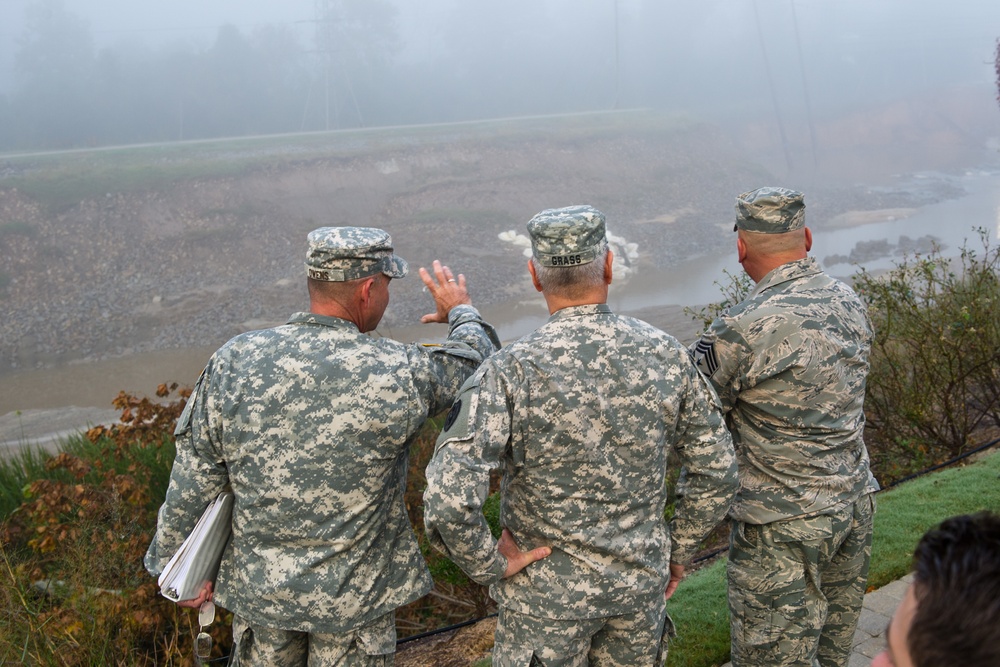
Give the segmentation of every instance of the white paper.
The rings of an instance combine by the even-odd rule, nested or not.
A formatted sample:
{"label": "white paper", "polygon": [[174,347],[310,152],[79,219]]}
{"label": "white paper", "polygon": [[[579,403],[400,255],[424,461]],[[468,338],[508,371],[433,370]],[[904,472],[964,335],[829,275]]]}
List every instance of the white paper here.
{"label": "white paper", "polygon": [[197,598],[205,582],[215,581],[222,555],[231,533],[231,519],[234,497],[232,493],[227,491],[222,493],[210,503],[188,537],[167,564],[158,579],[161,594],[171,600],[180,601]]}

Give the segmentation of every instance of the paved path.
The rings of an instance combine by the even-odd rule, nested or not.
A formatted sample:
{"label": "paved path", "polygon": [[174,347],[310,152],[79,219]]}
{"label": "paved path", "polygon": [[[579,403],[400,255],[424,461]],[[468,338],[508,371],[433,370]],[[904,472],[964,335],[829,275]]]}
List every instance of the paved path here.
{"label": "paved path", "polygon": [[872,658],[884,648],[885,644],[884,632],[890,619],[901,601],[912,579],[912,573],[879,589],[866,594],[861,615],[854,639],[855,644],[847,667],[869,667]]}
{"label": "paved path", "polygon": [[[869,667],[873,657],[883,649],[885,644],[884,632],[891,617],[903,597],[908,586],[912,579],[912,575],[908,575],[903,578],[865,595],[863,607],[854,639],[852,652],[847,667]],[[731,667],[731,663],[727,663],[722,667]]]}

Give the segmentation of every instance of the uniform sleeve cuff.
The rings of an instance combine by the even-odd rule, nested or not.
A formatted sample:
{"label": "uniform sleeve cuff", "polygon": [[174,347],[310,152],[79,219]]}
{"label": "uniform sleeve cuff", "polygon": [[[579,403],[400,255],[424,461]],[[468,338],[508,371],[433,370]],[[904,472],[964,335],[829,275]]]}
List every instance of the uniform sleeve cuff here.
{"label": "uniform sleeve cuff", "polygon": [[480,314],[474,306],[467,304],[459,304],[450,310],[448,319],[450,328],[453,329],[462,324],[470,322],[482,322]]}

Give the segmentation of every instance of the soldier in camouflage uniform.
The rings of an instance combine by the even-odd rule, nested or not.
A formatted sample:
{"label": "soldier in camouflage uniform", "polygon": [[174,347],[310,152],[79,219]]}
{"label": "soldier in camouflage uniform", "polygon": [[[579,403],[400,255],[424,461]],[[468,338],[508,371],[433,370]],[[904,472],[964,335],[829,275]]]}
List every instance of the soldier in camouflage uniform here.
{"label": "soldier in camouflage uniform", "polygon": [[[403,499],[410,441],[426,418],[451,404],[463,382],[499,344],[494,331],[471,305],[464,279],[435,261],[433,278],[423,267],[419,272],[435,301],[436,312],[424,316],[422,321],[449,323],[448,340],[441,346],[410,345],[365,335],[377,326],[388,304],[390,279],[406,276],[407,264],[393,253],[390,236],[378,228],[324,228],[310,232],[306,265],[311,312],[294,314],[286,325],[235,336],[210,358],[176,426],[177,452],[165,501],[160,509],[156,534],[144,560],[147,570],[156,576],[187,535],[208,502],[229,485],[234,493],[233,532],[218,574],[214,600],[235,614],[232,664],[252,665],[344,665],[389,665],[395,650],[394,609],[426,594],[432,582],[408,520]],[[195,607],[212,594],[207,587],[199,598],[183,604]]]}
{"label": "soldier in camouflage uniform", "polygon": [[[528,223],[533,255],[528,267],[534,286],[543,294],[551,316],[546,324],[488,359],[463,388],[448,417],[427,472],[424,518],[430,540],[476,581],[489,586],[500,607],[493,662],[496,667],[593,665],[662,665],[673,626],[664,607],[702,539],[724,517],[736,487],[735,453],[714,393],[693,364],[687,350],[672,337],[643,322],[613,314],[606,303],[612,272],[612,255],[607,246],[604,214],[588,205],[542,211]],[[493,538],[481,512],[492,468],[501,469],[501,521],[504,527],[499,542]],[[664,517],[668,463],[672,449],[684,468],[674,516],[669,529]],[[519,557],[517,545],[551,554],[512,577],[511,556]]]}
{"label": "soldier in camouflage uniform", "polygon": [[870,555],[874,492],[878,489],[863,440],[865,386],[873,334],[864,304],[848,286],[826,275],[808,254],[813,239],[805,224],[802,194],[782,188],[762,188],[739,195],[736,206],[737,249],[743,269],[758,284],[748,297],[716,319],[693,349],[698,365],[718,391],[738,455],[740,488],[733,506],[728,573],[733,666],[846,666],[865,588]]}

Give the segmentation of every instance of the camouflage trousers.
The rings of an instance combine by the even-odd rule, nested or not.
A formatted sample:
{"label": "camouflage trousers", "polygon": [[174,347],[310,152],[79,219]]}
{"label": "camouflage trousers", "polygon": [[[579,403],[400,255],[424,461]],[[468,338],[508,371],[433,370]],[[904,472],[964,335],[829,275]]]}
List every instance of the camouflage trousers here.
{"label": "camouflage trousers", "polygon": [[391,612],[348,632],[331,634],[298,632],[252,625],[238,615],[234,615],[233,624],[234,644],[228,665],[243,667],[364,667],[391,667],[394,663],[396,635],[395,626],[395,613]]}
{"label": "camouflage trousers", "polygon": [[786,520],[760,525],[734,522],[730,537],[728,573],[728,592],[731,622],[731,647],[733,667],[846,667],[864,596],[871,553],[872,522],[875,509],[875,495],[871,494],[833,514]]}
{"label": "camouflage trousers", "polygon": [[666,659],[668,639],[674,635],[673,623],[666,612],[665,601],[662,596],[649,608],[636,613],[607,617],[579,619],[551,619],[525,614],[502,607],[499,612],[492,663],[493,667],[587,667],[661,667]]}

